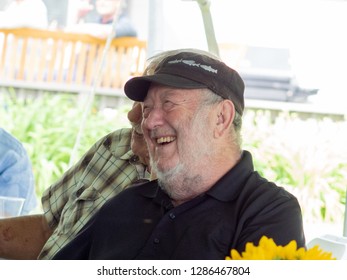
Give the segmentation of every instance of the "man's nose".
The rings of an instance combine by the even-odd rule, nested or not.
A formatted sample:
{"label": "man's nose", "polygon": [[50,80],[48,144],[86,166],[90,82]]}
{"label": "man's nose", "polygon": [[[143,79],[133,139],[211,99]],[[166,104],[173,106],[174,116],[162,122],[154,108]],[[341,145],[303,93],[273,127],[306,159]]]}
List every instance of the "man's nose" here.
{"label": "man's nose", "polygon": [[143,120],[143,124],[142,122],[143,128],[150,130],[160,126],[163,125],[165,118],[163,110],[160,108],[153,108]]}

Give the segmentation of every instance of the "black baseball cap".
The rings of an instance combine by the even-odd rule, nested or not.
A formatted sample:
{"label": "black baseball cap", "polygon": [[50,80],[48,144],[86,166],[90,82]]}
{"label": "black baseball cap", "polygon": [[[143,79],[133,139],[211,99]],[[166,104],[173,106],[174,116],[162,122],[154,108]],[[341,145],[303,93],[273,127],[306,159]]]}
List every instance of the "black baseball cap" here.
{"label": "black baseball cap", "polygon": [[210,56],[188,51],[184,51],[177,54],[169,56],[159,63],[155,69],[154,74],[146,76],[135,77],[127,81],[124,87],[125,93],[131,100],[143,102],[147,94],[148,90],[152,82],[172,87],[179,88],[189,89],[208,88],[216,94],[225,99],[230,99],[233,103],[237,112],[242,115],[244,108],[244,82],[238,73],[223,62]]}

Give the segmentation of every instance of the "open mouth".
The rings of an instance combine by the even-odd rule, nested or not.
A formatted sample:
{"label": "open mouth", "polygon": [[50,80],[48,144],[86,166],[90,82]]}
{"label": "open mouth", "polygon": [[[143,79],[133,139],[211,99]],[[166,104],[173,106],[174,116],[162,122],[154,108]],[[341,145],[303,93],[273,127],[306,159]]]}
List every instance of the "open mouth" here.
{"label": "open mouth", "polygon": [[161,137],[156,139],[156,143],[160,145],[165,145],[171,143],[176,140],[176,137],[171,136],[167,136],[165,137]]}

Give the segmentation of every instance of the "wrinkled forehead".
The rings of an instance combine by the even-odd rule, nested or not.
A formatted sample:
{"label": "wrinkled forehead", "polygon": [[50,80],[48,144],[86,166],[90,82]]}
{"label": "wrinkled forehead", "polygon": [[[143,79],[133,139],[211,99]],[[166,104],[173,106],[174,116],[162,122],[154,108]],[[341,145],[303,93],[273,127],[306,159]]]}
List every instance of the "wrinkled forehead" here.
{"label": "wrinkled forehead", "polygon": [[204,97],[202,91],[205,89],[190,89],[175,87],[164,85],[158,83],[152,82],[149,88],[146,96],[144,100],[141,104],[146,107],[146,106],[156,102],[163,103],[168,102],[172,102],[176,104],[189,103],[199,103]]}
{"label": "wrinkled forehead", "polygon": [[180,92],[180,89],[172,87],[165,85],[160,84],[155,82],[151,82],[148,87],[147,94],[145,98],[144,99],[143,103],[147,103],[145,102],[154,98],[165,97],[169,97],[175,95],[177,95],[177,92]]}

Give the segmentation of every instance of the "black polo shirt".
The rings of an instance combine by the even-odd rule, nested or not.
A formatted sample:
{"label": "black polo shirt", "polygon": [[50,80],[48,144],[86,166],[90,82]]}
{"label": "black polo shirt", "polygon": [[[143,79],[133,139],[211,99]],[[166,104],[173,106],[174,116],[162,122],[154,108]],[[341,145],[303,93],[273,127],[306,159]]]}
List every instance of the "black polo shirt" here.
{"label": "black polo shirt", "polygon": [[107,202],[100,210],[85,226],[77,236],[56,255],[54,259],[186,259],[223,259],[230,254],[231,248],[243,251],[247,242],[258,244],[259,239],[264,235],[274,239],[278,245],[285,245],[292,240],[296,240],[299,248],[305,246],[302,221],[301,210],[296,198],[288,192],[263,178],[253,170],[252,158],[249,152],[244,151],[241,161],[226,174],[207,192],[177,207],[173,207],[170,198],[161,190],[156,181],[149,182],[142,185],[129,188]]}

